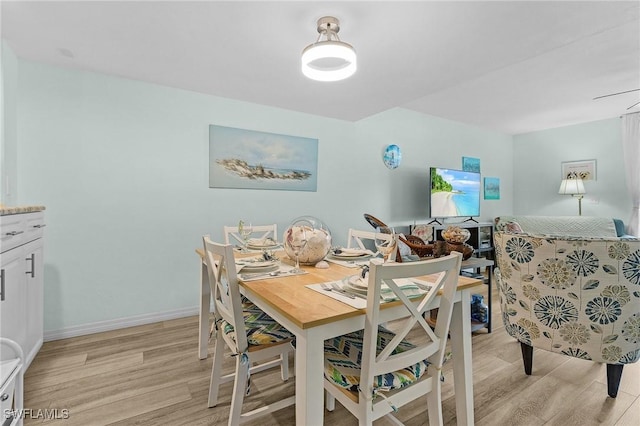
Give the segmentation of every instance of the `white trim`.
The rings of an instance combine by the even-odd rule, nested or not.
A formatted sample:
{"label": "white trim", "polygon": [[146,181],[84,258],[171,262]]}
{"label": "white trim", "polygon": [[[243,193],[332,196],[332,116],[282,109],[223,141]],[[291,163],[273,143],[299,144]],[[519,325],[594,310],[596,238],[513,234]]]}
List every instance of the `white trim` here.
{"label": "white trim", "polygon": [[140,315],[97,322],[68,327],[57,330],[45,331],[44,336],[44,342],[108,331],[135,326],[186,317],[198,315],[199,307],[190,307],[176,310]]}

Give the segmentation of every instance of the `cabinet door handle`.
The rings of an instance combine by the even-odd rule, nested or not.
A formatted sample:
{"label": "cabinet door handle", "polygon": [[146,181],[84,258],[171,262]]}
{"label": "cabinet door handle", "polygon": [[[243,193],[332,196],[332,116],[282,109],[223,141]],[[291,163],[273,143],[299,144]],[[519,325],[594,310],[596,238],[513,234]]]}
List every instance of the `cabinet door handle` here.
{"label": "cabinet door handle", "polygon": [[5,271],[6,270],[2,269],[0,271],[0,301],[4,301],[5,299]]}
{"label": "cabinet door handle", "polygon": [[42,228],[48,226],[45,224],[38,224],[33,226],[35,228]]}
{"label": "cabinet door handle", "polygon": [[7,232],[6,235],[9,236],[13,236],[24,233],[24,231],[13,231],[11,232]]}
{"label": "cabinet door handle", "polygon": [[27,274],[30,274],[33,279],[35,276],[35,253],[32,253],[30,257],[26,258],[25,260],[29,261],[30,259],[31,263],[31,271],[24,272]]}

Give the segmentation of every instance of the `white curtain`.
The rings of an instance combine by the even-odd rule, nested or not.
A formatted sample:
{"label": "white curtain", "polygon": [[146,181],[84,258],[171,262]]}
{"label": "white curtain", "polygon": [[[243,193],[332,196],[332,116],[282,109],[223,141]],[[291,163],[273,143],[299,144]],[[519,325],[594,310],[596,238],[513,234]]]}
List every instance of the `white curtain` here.
{"label": "white curtain", "polygon": [[640,236],[640,113],[633,113],[622,116],[622,135],[623,149],[627,186],[632,203],[632,211],[627,230],[628,235]]}

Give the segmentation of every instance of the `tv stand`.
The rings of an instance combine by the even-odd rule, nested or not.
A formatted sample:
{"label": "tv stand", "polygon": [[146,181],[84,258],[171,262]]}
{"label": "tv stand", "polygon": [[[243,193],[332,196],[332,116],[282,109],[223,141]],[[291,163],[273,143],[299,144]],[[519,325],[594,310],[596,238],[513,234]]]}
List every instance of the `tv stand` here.
{"label": "tv stand", "polygon": [[[493,224],[489,222],[480,223],[471,217],[463,222],[450,224],[434,225],[434,238],[437,240],[444,240],[441,233],[450,226],[454,226],[466,229],[470,232],[470,239],[466,242],[474,248],[474,255],[468,259],[463,261],[461,267],[461,275],[482,280],[488,285],[485,298],[488,308],[488,317],[486,323],[472,322],[471,330],[475,331],[486,327],[489,334],[492,330],[491,318],[492,312],[492,296],[494,260],[493,233]],[[482,289],[481,294],[485,295],[485,291]]]}
{"label": "tv stand", "polygon": [[469,218],[463,221],[463,223],[466,222],[471,222],[480,223],[472,217],[469,217]]}
{"label": "tv stand", "polygon": [[429,223],[428,221],[428,225],[435,223],[439,225],[443,225],[442,224],[437,218],[432,219]]}

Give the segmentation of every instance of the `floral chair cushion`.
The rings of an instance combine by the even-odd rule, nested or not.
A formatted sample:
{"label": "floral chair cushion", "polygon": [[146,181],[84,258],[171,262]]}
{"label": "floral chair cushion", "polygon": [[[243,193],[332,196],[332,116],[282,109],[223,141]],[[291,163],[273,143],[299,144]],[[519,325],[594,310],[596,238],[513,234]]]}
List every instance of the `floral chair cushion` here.
{"label": "floral chair cushion", "polygon": [[[358,391],[360,379],[361,363],[364,330],[355,332],[329,339],[324,342],[324,374],[326,378],[338,386],[351,391]],[[391,390],[407,386],[416,381],[426,373],[429,362],[425,360],[403,369],[386,374],[377,376],[374,381],[374,389]],[[380,326],[378,331],[377,352],[379,353],[394,336],[394,333]],[[393,353],[399,353],[414,347],[410,342],[402,341]]]}
{"label": "floral chair cushion", "polygon": [[[247,299],[243,297],[242,303],[245,326],[247,334],[248,346],[254,346],[279,343],[285,341],[294,339],[294,335],[289,331]],[[220,325],[220,329],[235,341],[235,331],[233,325],[222,319]]]}
{"label": "floral chair cushion", "polygon": [[496,281],[500,291],[503,320],[507,332],[516,339],[528,345],[579,358],[612,364],[624,364],[636,362],[640,357],[640,242],[606,238],[577,238],[496,232],[494,236],[497,262]]}

